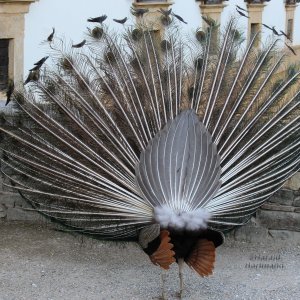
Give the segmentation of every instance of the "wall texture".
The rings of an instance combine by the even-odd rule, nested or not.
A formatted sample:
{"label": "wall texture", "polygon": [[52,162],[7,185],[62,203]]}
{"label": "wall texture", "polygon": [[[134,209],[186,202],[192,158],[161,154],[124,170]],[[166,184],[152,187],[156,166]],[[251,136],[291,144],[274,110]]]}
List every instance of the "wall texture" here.
{"label": "wall texture", "polygon": [[268,239],[272,238],[277,239],[286,239],[300,243],[300,172],[297,172],[292,178],[288,180],[282,188],[271,196],[268,202],[265,203],[257,212],[248,224],[233,231],[230,234],[234,239],[249,242]]}
{"label": "wall texture", "polygon": [[31,210],[31,206],[24,201],[20,195],[12,190],[12,189],[8,187],[3,184],[3,179],[1,176],[0,181],[0,222],[7,221],[18,221],[39,222],[43,222],[43,217],[36,212]]}

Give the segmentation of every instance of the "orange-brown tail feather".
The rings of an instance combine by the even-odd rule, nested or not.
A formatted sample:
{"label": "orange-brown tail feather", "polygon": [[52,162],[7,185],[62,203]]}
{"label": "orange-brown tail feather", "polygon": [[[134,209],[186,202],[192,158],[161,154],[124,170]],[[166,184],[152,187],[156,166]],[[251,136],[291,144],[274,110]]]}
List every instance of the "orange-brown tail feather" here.
{"label": "orange-brown tail feather", "polygon": [[215,257],[215,247],[213,242],[206,239],[200,239],[197,243],[196,245],[187,259],[185,260],[188,265],[198,273],[202,277],[211,275],[213,271],[214,267]]}
{"label": "orange-brown tail feather", "polygon": [[160,245],[156,251],[151,255],[150,254],[150,258],[153,264],[158,265],[162,268],[167,270],[174,261],[175,263],[175,257],[174,259],[175,251],[171,250],[174,246],[170,241],[171,239],[167,230],[162,230],[160,234],[160,238],[161,242]]}

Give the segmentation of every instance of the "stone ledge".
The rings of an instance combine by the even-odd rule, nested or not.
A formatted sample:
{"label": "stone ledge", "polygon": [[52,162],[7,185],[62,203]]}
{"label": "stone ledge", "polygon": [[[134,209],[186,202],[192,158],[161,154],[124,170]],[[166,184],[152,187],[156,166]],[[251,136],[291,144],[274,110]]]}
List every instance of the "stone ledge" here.
{"label": "stone ledge", "polygon": [[6,216],[6,209],[1,203],[0,206],[0,219],[3,218],[7,217]]}
{"label": "stone ledge", "polygon": [[289,11],[293,11],[297,8],[297,4],[286,4],[285,7],[286,10]]}
{"label": "stone ledge", "polygon": [[249,225],[245,225],[241,227],[236,229],[235,229],[233,233],[229,235],[233,236],[234,240],[252,243],[255,242],[260,243],[265,241],[270,238],[268,231],[266,228],[253,226]]}
{"label": "stone ledge", "polygon": [[166,1],[162,2],[158,1],[154,1],[152,2],[133,2],[132,5],[133,7],[140,8],[167,8],[175,2],[171,1]]}
{"label": "stone ledge", "polygon": [[203,13],[209,14],[210,13],[221,13],[223,10],[227,5],[223,3],[221,4],[200,4],[199,6],[202,11],[203,9]]}
{"label": "stone ledge", "polygon": [[268,203],[266,203],[261,206],[261,209],[266,210],[280,211],[287,212],[293,212],[295,211],[295,207],[293,206],[280,205]]}
{"label": "stone ledge", "polygon": [[282,230],[300,231],[300,214],[296,212],[289,212],[265,210],[259,210],[257,213],[257,219],[260,225],[261,225],[271,230],[273,229]]}
{"label": "stone ledge", "polygon": [[247,3],[247,7],[248,13],[253,12],[262,12],[264,8],[267,5],[263,3]]}
{"label": "stone ledge", "polygon": [[0,3],[31,3],[39,1],[40,0],[0,0]]}
{"label": "stone ledge", "polygon": [[30,205],[26,203],[26,202],[19,194],[15,193],[1,193],[0,196],[0,204],[4,205],[6,208],[13,207],[30,207]]}
{"label": "stone ledge", "polygon": [[[299,190],[300,190],[300,172],[297,172],[289,179],[284,183],[283,188],[285,188],[296,191]],[[296,47],[293,46],[294,49],[297,49],[294,51],[298,51],[300,54],[300,46]]]}
{"label": "stone ledge", "polygon": [[294,200],[293,206],[294,205],[296,207],[300,207],[300,196],[297,196]]}
{"label": "stone ledge", "polygon": [[27,221],[42,222],[44,219],[44,217],[39,214],[39,213],[35,211],[31,211],[25,210],[21,208],[15,208],[9,207],[6,212],[6,220],[9,221]]}
{"label": "stone ledge", "polygon": [[11,1],[5,0],[0,0],[0,14],[24,14],[28,13],[30,4],[40,0],[9,0]]}
{"label": "stone ledge", "polygon": [[293,205],[294,197],[294,191],[287,189],[283,189],[278,191],[267,201],[274,203],[282,205],[291,206]]}

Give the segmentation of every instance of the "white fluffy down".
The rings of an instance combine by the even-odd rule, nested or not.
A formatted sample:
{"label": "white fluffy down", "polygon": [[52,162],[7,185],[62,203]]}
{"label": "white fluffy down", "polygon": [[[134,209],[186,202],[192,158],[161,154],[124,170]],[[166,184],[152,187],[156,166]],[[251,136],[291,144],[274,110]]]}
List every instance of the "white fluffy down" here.
{"label": "white fluffy down", "polygon": [[183,212],[177,213],[169,207],[166,206],[154,207],[154,216],[156,221],[160,224],[162,228],[168,228],[192,230],[204,229],[207,228],[207,223],[210,217],[210,213],[206,209],[200,208],[196,210],[188,212]]}

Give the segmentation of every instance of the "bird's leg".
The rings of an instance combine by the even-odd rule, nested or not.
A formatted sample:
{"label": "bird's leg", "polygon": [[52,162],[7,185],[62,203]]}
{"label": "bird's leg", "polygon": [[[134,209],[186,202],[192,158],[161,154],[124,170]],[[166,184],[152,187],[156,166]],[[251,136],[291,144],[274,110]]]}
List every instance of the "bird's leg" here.
{"label": "bird's leg", "polygon": [[162,286],[161,284],[162,291],[161,298],[162,300],[166,300],[167,299],[165,291],[165,285],[167,273],[168,272],[164,269],[162,269],[161,276],[161,280]]}
{"label": "bird's leg", "polygon": [[180,286],[179,295],[180,300],[182,297],[183,292],[184,288],[183,277],[183,272],[184,260],[185,259],[182,258],[178,259],[179,273]]}

